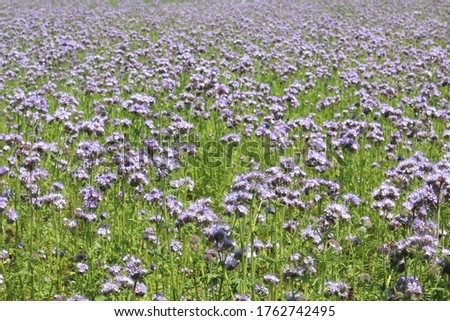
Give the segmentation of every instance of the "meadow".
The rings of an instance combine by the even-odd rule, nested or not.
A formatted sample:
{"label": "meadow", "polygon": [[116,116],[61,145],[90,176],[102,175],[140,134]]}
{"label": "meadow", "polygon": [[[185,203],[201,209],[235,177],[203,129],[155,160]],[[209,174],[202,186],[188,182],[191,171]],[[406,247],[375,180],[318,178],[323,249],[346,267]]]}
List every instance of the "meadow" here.
{"label": "meadow", "polygon": [[450,300],[450,25],[449,1],[130,1],[57,1],[0,2],[0,300]]}

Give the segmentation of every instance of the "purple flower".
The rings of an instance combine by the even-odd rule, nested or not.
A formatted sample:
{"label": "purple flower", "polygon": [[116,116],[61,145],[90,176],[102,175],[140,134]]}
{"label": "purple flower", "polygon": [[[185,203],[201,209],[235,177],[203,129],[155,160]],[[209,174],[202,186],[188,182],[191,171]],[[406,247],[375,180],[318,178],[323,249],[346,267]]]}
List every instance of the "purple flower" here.
{"label": "purple flower", "polygon": [[172,242],[171,240],[170,246],[172,251],[177,253],[181,255],[182,246],[180,242],[177,240],[173,240]]}
{"label": "purple flower", "polygon": [[101,191],[105,191],[112,187],[113,183],[117,180],[117,176],[115,174],[109,173],[105,173],[107,174],[96,175],[95,177],[95,181],[97,185]]}
{"label": "purple flower", "polygon": [[158,203],[158,201],[161,201],[164,196],[164,194],[158,189],[155,188],[151,190],[150,193],[144,195],[144,199],[147,203],[152,204]]}
{"label": "purple flower", "polygon": [[18,218],[19,216],[16,210],[12,209],[8,209],[5,214],[7,218],[7,222],[10,224],[14,223]]}
{"label": "purple flower", "polygon": [[64,188],[64,184],[63,184],[60,182],[54,182],[52,185],[52,190],[55,191],[62,191]]}
{"label": "purple flower", "polygon": [[233,133],[225,135],[221,138],[221,142],[228,143],[232,143],[238,145],[239,145],[241,140],[240,136],[234,133]]}
{"label": "purple flower", "polygon": [[8,205],[8,199],[4,197],[0,197],[0,213],[5,210]]}
{"label": "purple flower", "polygon": [[249,296],[245,294],[236,294],[235,297],[235,301],[251,301],[251,300],[250,296]]}
{"label": "purple flower", "polygon": [[112,276],[116,276],[121,272],[122,268],[120,265],[111,265],[113,266],[109,267],[109,271]]}
{"label": "purple flower", "polygon": [[146,174],[142,173],[135,173],[131,175],[129,179],[129,184],[134,187],[139,186],[147,186],[148,184],[148,180]]}
{"label": "purple flower", "polygon": [[343,300],[345,300],[349,298],[350,291],[350,287],[345,283],[341,281],[336,282],[328,281],[325,284],[325,296],[327,297],[336,296]]}
{"label": "purple flower", "polygon": [[98,208],[100,203],[102,199],[102,195],[94,189],[95,188],[88,186],[90,187],[85,187],[80,190],[80,194],[84,199],[84,206],[88,209],[94,209]]}
{"label": "purple flower", "polygon": [[299,292],[295,291],[288,291],[288,292],[285,297],[287,301],[304,301],[305,299]]}
{"label": "purple flower", "polygon": [[77,262],[76,268],[77,266],[77,270],[79,274],[85,274],[88,270],[88,265],[84,263],[80,262],[78,264]]}
{"label": "purple flower", "polygon": [[418,300],[423,295],[421,286],[417,277],[408,276],[406,277],[401,276],[395,284],[393,290],[391,287],[389,293],[391,298],[396,298],[394,297],[402,296],[408,300]]}
{"label": "purple flower", "polygon": [[186,177],[178,180],[174,180],[169,183],[171,187],[177,189],[183,186],[186,186],[187,190],[191,192],[193,191],[194,186],[194,182],[190,177]]}
{"label": "purple flower", "polygon": [[325,211],[325,218],[330,221],[334,222],[337,220],[343,220],[345,221],[350,220],[351,216],[348,211],[348,210],[344,205],[336,203],[334,203],[326,206]]}
{"label": "purple flower", "polygon": [[97,231],[97,234],[103,236],[107,236],[105,235],[110,234],[110,229],[107,227],[103,225],[102,226],[101,225]]}
{"label": "purple flower", "polygon": [[139,297],[141,297],[145,296],[147,292],[147,288],[146,285],[140,282],[137,282],[136,284],[135,291],[135,295]]}
{"label": "purple flower", "polygon": [[0,166],[0,177],[7,174],[9,172],[9,168],[6,166]]}
{"label": "purple flower", "polygon": [[331,162],[326,158],[326,156],[324,152],[317,152],[311,149],[310,149],[305,160],[305,164],[309,167],[314,167],[317,171],[321,173],[325,171],[327,167],[331,166]]}
{"label": "purple flower", "polygon": [[129,276],[125,275],[117,275],[114,277],[114,281],[119,285],[122,287],[130,289],[133,288],[134,284],[134,281]]}
{"label": "purple flower", "polygon": [[274,285],[278,284],[280,281],[280,280],[276,275],[272,274],[268,274],[264,276],[264,282],[269,284]]}
{"label": "purple flower", "polygon": [[75,295],[68,298],[67,301],[91,301],[88,298],[83,296],[79,294],[75,294]]}
{"label": "purple flower", "polygon": [[147,270],[142,267],[142,265],[141,260],[136,258],[133,255],[132,257],[127,259],[126,262],[126,270],[129,274],[131,278],[135,280],[140,279],[143,275],[147,273]]}
{"label": "purple flower", "polygon": [[239,265],[240,261],[235,258],[234,255],[231,255],[227,257],[225,261],[225,266],[227,270],[234,270]]}
{"label": "purple flower", "polygon": [[255,284],[254,289],[255,287],[255,292],[258,296],[263,297],[268,296],[269,294],[269,290],[268,288],[264,286],[259,284]]}
{"label": "purple flower", "polygon": [[106,294],[116,294],[120,292],[119,287],[118,285],[112,282],[107,282],[103,284],[101,288],[101,293]]}
{"label": "purple flower", "polygon": [[230,230],[230,227],[226,225],[211,225],[203,230],[203,234],[210,240],[213,241],[218,242],[224,239],[228,234]]}
{"label": "purple flower", "polygon": [[294,232],[297,228],[298,222],[297,220],[290,220],[284,223],[283,224],[283,229],[290,232]]}
{"label": "purple flower", "polygon": [[0,260],[2,260],[2,261],[6,259],[8,256],[8,251],[7,251],[4,249],[0,251]]}
{"label": "purple flower", "polygon": [[350,206],[358,206],[361,204],[361,200],[357,195],[350,193],[343,195],[343,199],[346,204]]}
{"label": "purple flower", "polygon": [[[75,217],[79,218],[86,222],[91,222],[96,221],[97,218],[96,214],[95,214],[91,212],[86,212],[79,208],[76,208],[74,211]],[[75,224],[76,225],[72,227],[74,227],[77,225]]]}

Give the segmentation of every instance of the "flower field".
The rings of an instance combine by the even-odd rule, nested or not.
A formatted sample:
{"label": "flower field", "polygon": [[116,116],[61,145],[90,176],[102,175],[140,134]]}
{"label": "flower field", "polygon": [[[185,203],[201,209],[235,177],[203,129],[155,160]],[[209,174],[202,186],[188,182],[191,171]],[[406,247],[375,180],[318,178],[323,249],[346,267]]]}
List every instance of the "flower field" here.
{"label": "flower field", "polygon": [[0,300],[450,300],[450,1],[160,1],[1,1],[0,6]]}

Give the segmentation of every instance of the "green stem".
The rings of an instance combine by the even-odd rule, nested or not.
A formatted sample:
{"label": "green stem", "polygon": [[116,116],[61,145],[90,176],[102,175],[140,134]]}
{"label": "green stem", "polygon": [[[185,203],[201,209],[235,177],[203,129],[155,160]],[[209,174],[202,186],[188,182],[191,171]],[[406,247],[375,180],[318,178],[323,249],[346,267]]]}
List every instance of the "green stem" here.
{"label": "green stem", "polygon": [[243,260],[241,273],[242,275],[242,281],[240,284],[240,290],[241,294],[244,294],[247,286],[247,280],[246,276],[247,272],[247,262],[248,258],[247,255],[247,251],[245,241],[245,235],[243,223],[243,219],[241,218],[239,219],[240,235],[240,239],[242,254],[242,260]]}

